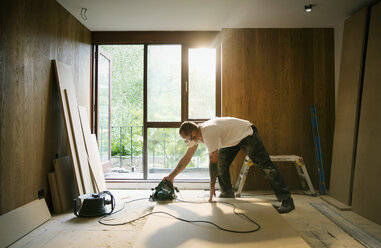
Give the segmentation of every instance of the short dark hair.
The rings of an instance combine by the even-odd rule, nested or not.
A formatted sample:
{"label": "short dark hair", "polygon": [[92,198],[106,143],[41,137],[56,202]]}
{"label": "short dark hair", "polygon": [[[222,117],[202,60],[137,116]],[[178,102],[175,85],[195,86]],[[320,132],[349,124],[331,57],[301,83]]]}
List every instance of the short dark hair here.
{"label": "short dark hair", "polygon": [[182,123],[179,130],[179,134],[184,133],[185,137],[186,136],[190,135],[193,131],[197,131],[198,127],[199,126],[195,123],[191,121],[186,121]]}

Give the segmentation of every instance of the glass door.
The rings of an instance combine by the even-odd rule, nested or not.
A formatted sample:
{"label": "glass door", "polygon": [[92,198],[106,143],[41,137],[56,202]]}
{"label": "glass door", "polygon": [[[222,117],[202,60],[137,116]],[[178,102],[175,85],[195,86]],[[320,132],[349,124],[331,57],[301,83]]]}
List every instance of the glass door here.
{"label": "glass door", "polygon": [[96,120],[97,124],[97,136],[99,148],[101,159],[103,165],[104,171],[108,171],[111,166],[111,145],[110,141],[111,133],[111,56],[99,47],[98,46],[97,57],[98,61],[97,74],[98,79],[97,82],[97,116]]}

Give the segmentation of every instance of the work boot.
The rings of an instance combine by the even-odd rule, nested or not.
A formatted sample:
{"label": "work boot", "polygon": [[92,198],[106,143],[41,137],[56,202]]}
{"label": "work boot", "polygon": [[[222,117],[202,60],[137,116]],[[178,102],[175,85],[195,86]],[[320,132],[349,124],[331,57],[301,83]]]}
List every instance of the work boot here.
{"label": "work boot", "polygon": [[282,202],[280,207],[275,207],[280,214],[288,213],[295,209],[295,206],[292,198],[290,197],[289,199],[282,201]]}
{"label": "work boot", "polygon": [[219,194],[219,198],[235,198],[235,195],[232,189],[231,190],[225,191],[221,191],[220,196]]}

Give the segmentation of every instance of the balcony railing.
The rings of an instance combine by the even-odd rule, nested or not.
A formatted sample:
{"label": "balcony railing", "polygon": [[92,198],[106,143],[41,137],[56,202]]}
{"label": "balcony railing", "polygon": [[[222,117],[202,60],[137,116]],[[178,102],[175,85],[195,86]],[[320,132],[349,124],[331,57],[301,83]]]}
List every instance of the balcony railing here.
{"label": "balcony railing", "polygon": [[[113,126],[111,129],[111,154],[112,172],[117,173],[127,173],[125,177],[141,178],[143,173],[143,126]],[[148,130],[148,162],[148,174],[157,174],[170,172],[177,164],[182,155],[185,154],[187,147],[183,144],[183,140],[179,137],[177,131],[165,129]],[[196,152],[185,172],[197,173],[197,178],[204,177],[198,175],[207,173],[208,169],[208,157],[205,147]],[[100,128],[99,139],[100,151],[107,151],[108,145],[108,128]]]}

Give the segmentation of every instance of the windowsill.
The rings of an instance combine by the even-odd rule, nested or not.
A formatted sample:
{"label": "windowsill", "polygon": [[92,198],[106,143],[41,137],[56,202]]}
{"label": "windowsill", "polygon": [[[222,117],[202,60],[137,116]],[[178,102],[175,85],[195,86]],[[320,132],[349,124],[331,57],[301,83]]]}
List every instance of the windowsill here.
{"label": "windowsill", "polygon": [[[146,180],[122,179],[108,179],[107,178],[106,183],[108,189],[144,189],[149,190],[157,186],[161,180],[157,179]],[[192,180],[182,179],[177,179],[179,180],[175,180],[175,186],[182,189],[190,189],[188,190],[196,189],[200,190],[201,189],[209,189],[210,187],[210,181],[205,179]],[[220,185],[216,184],[216,188],[218,189]]]}

